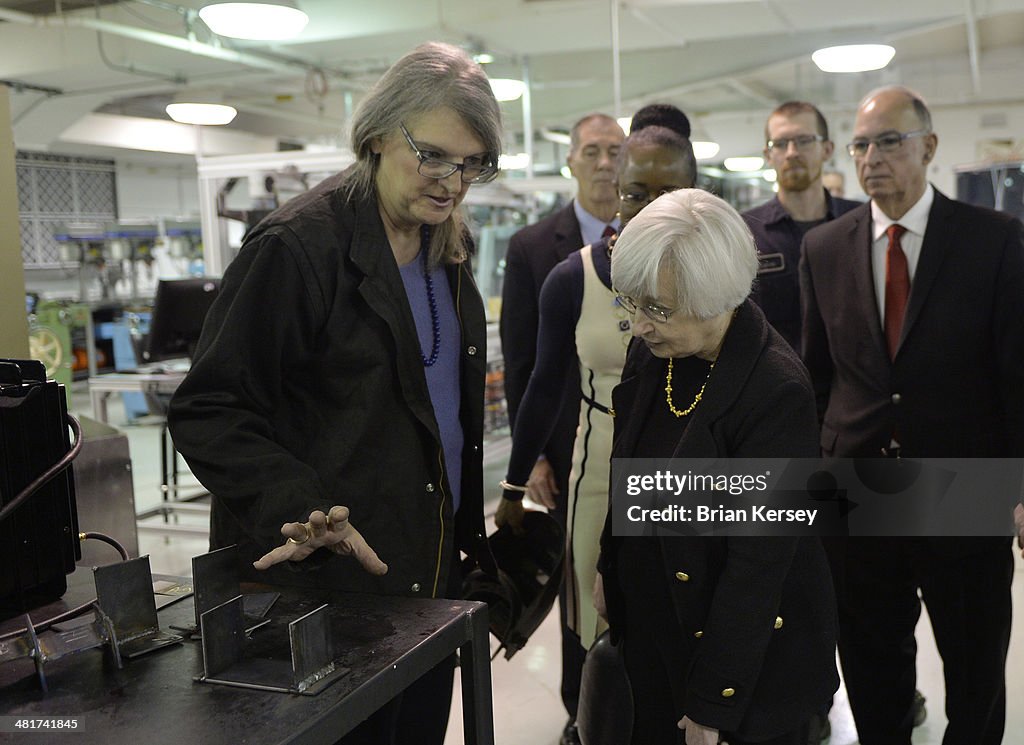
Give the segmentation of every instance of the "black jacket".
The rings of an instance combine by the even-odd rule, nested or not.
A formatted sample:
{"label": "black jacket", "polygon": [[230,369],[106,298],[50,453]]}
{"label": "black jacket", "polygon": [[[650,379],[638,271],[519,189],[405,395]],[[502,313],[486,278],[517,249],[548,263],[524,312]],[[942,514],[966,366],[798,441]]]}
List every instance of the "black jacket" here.
{"label": "black jacket", "polygon": [[[412,312],[375,203],[347,200],[340,173],[276,211],[255,228],[224,275],[221,291],[208,316],[191,371],[171,401],[169,422],[175,445],[212,495],[211,547],[240,543],[243,576],[278,583],[327,586],[354,591],[429,597],[443,593],[459,547],[472,553],[482,535],[482,439],[486,336],[483,306],[467,264],[447,267],[461,329],[461,416],[464,438],[461,508],[453,514],[440,436],[426,382]],[[258,574],[249,566],[254,559],[282,542],[280,527],[287,521],[305,521],[312,510],[348,505],[353,523],[390,569],[383,578],[367,575],[354,560],[321,550],[303,562],[287,563]]]}
{"label": "black jacket", "polygon": [[[683,634],[664,643],[681,645],[690,664],[685,671],[687,693],[684,712],[697,722],[753,740],[766,739],[796,728],[828,703],[839,682],[834,660],[837,629],[834,593],[825,556],[818,538],[776,537],[675,537],[640,539],[659,541],[664,563],[664,575],[675,609],[675,623],[664,623],[665,632],[681,627]],[[749,300],[739,307],[703,396],[672,455],[678,458],[777,458],[817,456],[817,425],[810,381],[796,354],[768,323],[758,307]],[[645,457],[635,449],[653,399],[663,396],[665,361],[654,357],[642,343],[631,347],[621,383],[613,393],[616,432],[612,458]],[[601,567],[612,631],[621,630],[623,597],[615,557],[618,540],[611,535],[611,511],[602,538]],[[676,572],[685,572],[686,580],[681,582]]]}
{"label": "black jacket", "polygon": [[[770,323],[799,354],[801,347],[801,305],[798,269],[803,232],[776,196],[769,201],[746,211],[742,215],[754,237],[760,260],[758,275],[750,298],[761,307]],[[859,202],[833,197],[826,192],[826,221],[830,221],[861,205]]]}

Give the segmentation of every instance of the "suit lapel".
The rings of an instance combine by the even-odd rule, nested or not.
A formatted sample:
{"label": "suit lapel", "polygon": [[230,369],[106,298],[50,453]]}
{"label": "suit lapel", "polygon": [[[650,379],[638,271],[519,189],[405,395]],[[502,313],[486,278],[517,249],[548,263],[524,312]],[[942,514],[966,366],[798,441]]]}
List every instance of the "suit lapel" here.
{"label": "suit lapel", "polygon": [[897,353],[923,309],[927,296],[935,282],[944,259],[952,243],[952,226],[950,221],[952,216],[951,201],[936,190],[933,204],[930,212],[914,277],[912,283],[903,325],[901,331]]}
{"label": "suit lapel", "polygon": [[850,259],[851,271],[854,278],[859,312],[868,320],[867,325],[870,330],[873,347],[878,350],[888,359],[888,355],[881,318],[879,312],[871,258],[873,241],[870,202],[861,207],[856,223],[851,228],[849,245],[853,247]]}
{"label": "suit lapel", "polygon": [[567,258],[569,254],[583,247],[583,241],[580,226],[575,214],[573,201],[567,207],[560,212],[555,229],[556,244],[555,249],[559,262]]}

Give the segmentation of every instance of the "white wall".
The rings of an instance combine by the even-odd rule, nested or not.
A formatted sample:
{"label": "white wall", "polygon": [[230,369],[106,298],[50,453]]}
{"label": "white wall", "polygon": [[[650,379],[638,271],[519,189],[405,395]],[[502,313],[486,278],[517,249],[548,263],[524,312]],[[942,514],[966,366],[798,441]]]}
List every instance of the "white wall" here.
{"label": "white wall", "polygon": [[177,165],[155,165],[117,159],[116,174],[118,212],[120,220],[154,220],[158,218],[199,220],[199,212],[197,171],[194,163],[184,163]]}

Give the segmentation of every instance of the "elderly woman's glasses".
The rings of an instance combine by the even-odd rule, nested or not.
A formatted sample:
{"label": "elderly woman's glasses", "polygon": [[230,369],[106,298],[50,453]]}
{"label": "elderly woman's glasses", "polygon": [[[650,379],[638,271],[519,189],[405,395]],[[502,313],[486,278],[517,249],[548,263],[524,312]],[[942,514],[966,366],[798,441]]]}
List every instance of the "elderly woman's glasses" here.
{"label": "elderly woman's glasses", "polygon": [[626,310],[629,314],[634,315],[639,311],[652,321],[659,323],[667,323],[671,315],[675,313],[677,309],[667,309],[657,305],[647,304],[639,304],[632,298],[617,292],[616,297],[618,304]]}
{"label": "elderly woman's glasses", "polygon": [[457,171],[461,171],[461,178],[464,183],[485,183],[494,179],[498,174],[498,167],[488,163],[480,156],[468,156],[461,164],[453,163],[436,157],[430,153],[425,153],[418,148],[404,124],[399,123],[400,129],[419,161],[418,173],[424,177],[441,180],[448,177]]}
{"label": "elderly woman's glasses", "polygon": [[904,133],[894,132],[887,132],[873,138],[859,138],[854,140],[847,145],[847,150],[851,157],[861,157],[865,156],[870,146],[874,144],[878,151],[885,153],[893,152],[901,148],[904,140],[914,137],[930,134],[930,129],[921,129]]}

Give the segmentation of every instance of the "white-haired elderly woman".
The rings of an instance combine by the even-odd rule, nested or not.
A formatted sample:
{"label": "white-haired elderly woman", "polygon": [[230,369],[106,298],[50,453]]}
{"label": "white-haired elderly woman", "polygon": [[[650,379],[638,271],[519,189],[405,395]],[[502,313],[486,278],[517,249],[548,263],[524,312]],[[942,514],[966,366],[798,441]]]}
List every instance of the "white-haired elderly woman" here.
{"label": "white-haired elderly woman", "polygon": [[[635,701],[633,743],[805,745],[810,717],[825,707],[839,683],[834,658],[836,623],[831,576],[818,538],[703,537],[691,536],[625,538],[612,536],[610,517],[603,534],[596,602],[604,602],[615,641],[621,646]],[[616,431],[613,458],[817,457],[818,434],[813,391],[801,361],[748,297],[759,264],[751,234],[734,208],[701,189],[683,189],[659,197],[623,229],[612,258],[612,277],[622,304],[633,313],[633,339],[621,383],[613,392]]]}
{"label": "white-haired elderly woman", "polygon": [[[431,42],[417,47],[393,65],[363,99],[353,118],[352,143],[356,164],[279,208],[248,234],[241,251],[225,272],[219,296],[211,309],[190,372],[171,403],[169,421],[175,444],[212,495],[211,548],[238,544],[243,579],[413,597],[457,597],[461,586],[459,550],[475,553],[484,532],[482,504],[482,445],[486,334],[483,305],[466,262],[469,242],[459,208],[470,186],[496,176],[501,130],[500,109],[484,72],[460,48]],[[443,743],[452,691],[453,660],[447,660],[345,739],[344,743]]]}

